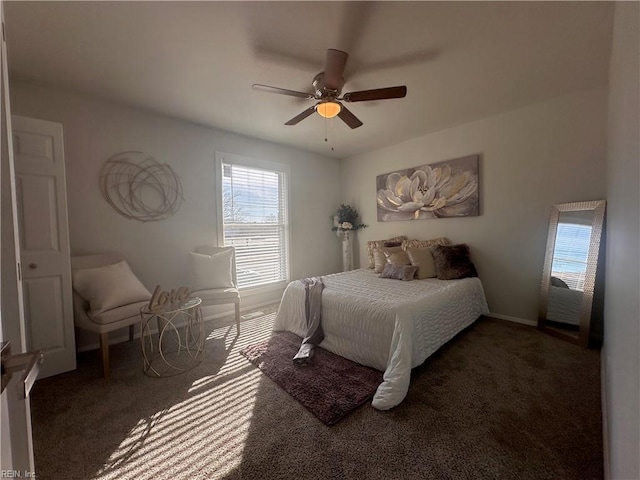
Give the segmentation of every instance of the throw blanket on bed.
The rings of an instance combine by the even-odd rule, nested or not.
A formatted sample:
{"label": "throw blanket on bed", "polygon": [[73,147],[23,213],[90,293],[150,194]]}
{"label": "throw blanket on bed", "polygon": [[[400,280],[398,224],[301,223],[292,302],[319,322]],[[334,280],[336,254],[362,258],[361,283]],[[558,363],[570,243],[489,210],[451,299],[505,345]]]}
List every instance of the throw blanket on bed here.
{"label": "throw blanket on bed", "polygon": [[293,361],[296,364],[304,365],[309,363],[314,352],[314,346],[322,342],[324,338],[324,334],[321,323],[322,309],[322,293],[324,286],[321,277],[314,277],[301,280],[305,287],[305,316],[307,331],[298,353],[294,356]]}

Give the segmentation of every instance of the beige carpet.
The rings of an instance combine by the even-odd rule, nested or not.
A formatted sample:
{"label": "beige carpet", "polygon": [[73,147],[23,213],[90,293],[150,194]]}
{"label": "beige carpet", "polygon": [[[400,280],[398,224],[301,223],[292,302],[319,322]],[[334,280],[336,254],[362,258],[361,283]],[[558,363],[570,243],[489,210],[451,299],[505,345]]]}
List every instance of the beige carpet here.
{"label": "beige carpet", "polygon": [[270,336],[274,313],[271,308],[263,316],[242,322],[242,335],[237,339],[232,318],[208,322],[205,360],[200,366],[182,375],[164,379],[143,376],[139,342],[125,343],[112,346],[112,379],[107,382],[101,379],[98,351],[81,354],[77,371],[37,382],[32,395],[33,426],[36,469],[39,479],[258,479],[262,478],[303,479],[579,479],[602,478],[602,453],[599,352],[579,348],[524,326],[493,319],[480,319],[414,371],[408,398],[389,413],[377,411],[367,402],[337,424],[328,428],[239,354],[240,349]]}

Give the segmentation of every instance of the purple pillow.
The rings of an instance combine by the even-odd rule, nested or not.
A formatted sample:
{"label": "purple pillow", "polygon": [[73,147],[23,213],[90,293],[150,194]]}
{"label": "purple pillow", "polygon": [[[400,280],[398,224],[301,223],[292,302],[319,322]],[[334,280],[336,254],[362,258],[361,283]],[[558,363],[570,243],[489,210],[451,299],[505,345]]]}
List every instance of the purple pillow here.
{"label": "purple pillow", "polygon": [[384,278],[394,279],[406,281],[412,281],[419,267],[410,265],[399,265],[387,263],[379,277]]}

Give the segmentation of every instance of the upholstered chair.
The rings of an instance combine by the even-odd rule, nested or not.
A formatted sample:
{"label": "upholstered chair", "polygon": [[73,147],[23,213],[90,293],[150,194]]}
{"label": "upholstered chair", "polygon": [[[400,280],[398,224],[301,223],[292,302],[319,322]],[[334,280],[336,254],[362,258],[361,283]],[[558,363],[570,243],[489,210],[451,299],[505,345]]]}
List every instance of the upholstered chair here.
{"label": "upholstered chair", "polygon": [[140,308],[148,303],[151,294],[130,269],[121,253],[106,253],[92,255],[72,256],[71,260],[73,284],[74,321],[76,328],[99,334],[104,378],[109,378],[109,333],[129,326],[129,341],[133,339],[134,325],[140,322]]}
{"label": "upholstered chair", "polygon": [[193,252],[189,252],[189,270],[191,294],[201,298],[203,307],[215,305],[234,304],[235,308],[235,317],[238,336],[240,332],[240,295],[237,284],[235,253],[234,247],[200,246]]}

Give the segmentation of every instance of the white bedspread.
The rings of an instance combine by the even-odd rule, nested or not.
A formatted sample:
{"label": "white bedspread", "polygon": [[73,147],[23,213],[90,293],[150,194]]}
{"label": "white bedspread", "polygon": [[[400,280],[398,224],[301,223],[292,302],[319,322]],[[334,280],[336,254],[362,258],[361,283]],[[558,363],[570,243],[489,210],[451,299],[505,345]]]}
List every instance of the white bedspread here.
{"label": "white bedspread", "polygon": [[[402,402],[408,391],[411,369],[417,366],[460,331],[475,321],[480,315],[489,313],[482,285],[478,278],[445,281],[434,279],[414,280],[409,282],[380,278],[371,270],[361,269],[322,277],[325,284],[322,300],[322,327],[326,336],[320,347],[358,363],[384,371],[383,381],[378,388],[372,403],[375,408],[383,410],[391,408]],[[275,321],[274,331],[287,330],[302,337],[306,334],[304,311],[304,287],[301,281],[293,281],[286,287]]]}

